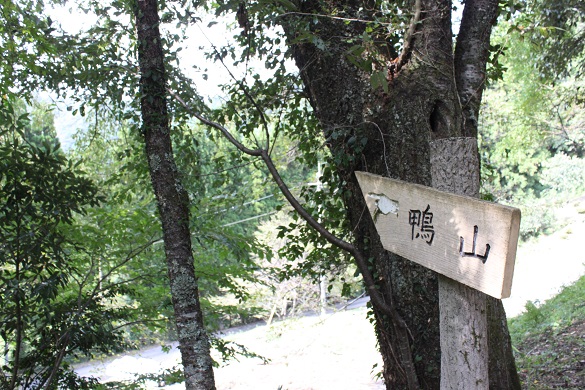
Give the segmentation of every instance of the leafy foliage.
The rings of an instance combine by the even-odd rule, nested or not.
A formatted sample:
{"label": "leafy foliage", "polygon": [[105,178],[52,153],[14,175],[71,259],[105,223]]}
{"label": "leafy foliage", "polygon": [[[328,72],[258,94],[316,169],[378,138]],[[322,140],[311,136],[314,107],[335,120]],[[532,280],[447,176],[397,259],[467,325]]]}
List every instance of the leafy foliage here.
{"label": "leafy foliage", "polygon": [[526,12],[515,27],[523,34],[527,36],[534,44],[533,52],[536,58],[535,67],[539,72],[540,77],[551,80],[561,80],[569,76],[580,78],[585,71],[585,6],[582,1],[574,0],[551,1],[547,0],[532,0],[527,2]]}
{"label": "leafy foliage", "polygon": [[483,190],[497,200],[521,207],[523,212],[521,230],[523,237],[537,235],[554,226],[554,205],[583,193],[583,142],[585,135],[585,120],[582,104],[578,97],[582,88],[582,81],[572,76],[553,83],[533,70],[539,63],[538,53],[541,48],[536,47],[520,33],[508,31],[503,35],[503,25],[497,38],[506,49],[501,63],[507,70],[502,80],[492,86],[486,91],[480,126],[482,163]]}
{"label": "leafy foliage", "polygon": [[[81,221],[90,244],[86,249],[103,274],[131,284],[132,288],[124,297],[124,302],[131,307],[135,320],[131,326],[125,327],[127,342],[137,347],[145,343],[165,341],[176,336],[172,323],[173,315],[165,269],[165,264],[157,212],[147,177],[141,141],[129,123],[100,113],[100,121],[89,132],[79,132],[73,154],[83,159],[82,165],[93,177],[107,196],[101,207],[90,209],[86,218]],[[259,315],[258,309],[247,302],[250,295],[247,287],[256,283],[255,274],[258,268],[254,254],[263,256],[266,248],[258,244],[251,235],[257,220],[245,221],[248,217],[264,213],[275,203],[250,202],[250,197],[265,195],[264,183],[254,172],[254,166],[234,156],[221,140],[208,139],[204,130],[189,123],[179,124],[173,135],[174,147],[183,183],[191,200],[193,251],[207,327],[211,331],[255,320]]]}
{"label": "leafy foliage", "polygon": [[112,328],[112,322],[120,320],[122,313],[103,305],[119,293],[120,289],[102,290],[103,295],[87,295],[83,292],[69,289],[69,284],[80,271],[72,260],[71,252],[81,250],[80,242],[69,239],[68,230],[75,222],[75,215],[83,213],[87,206],[96,206],[100,199],[97,188],[71,160],[67,160],[57,143],[44,142],[42,146],[22,142],[29,122],[26,113],[15,118],[12,101],[4,99],[0,108],[4,122],[0,123],[3,142],[0,149],[0,292],[3,304],[0,309],[1,338],[3,342],[6,362],[0,380],[4,389],[53,387],[58,381],[70,380],[63,359],[75,351],[88,354],[96,348],[109,351],[119,346],[119,340]]}

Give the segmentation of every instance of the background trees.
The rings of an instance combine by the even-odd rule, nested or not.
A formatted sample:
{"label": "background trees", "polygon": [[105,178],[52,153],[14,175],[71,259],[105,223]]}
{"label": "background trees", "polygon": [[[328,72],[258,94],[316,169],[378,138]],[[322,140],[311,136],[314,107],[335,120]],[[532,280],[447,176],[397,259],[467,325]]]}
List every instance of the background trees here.
{"label": "background trees", "polygon": [[[554,213],[549,204],[560,204],[582,192],[583,171],[582,167],[584,127],[582,91],[582,83],[578,76],[582,71],[583,51],[572,41],[583,32],[577,23],[584,14],[576,9],[561,22],[558,17],[561,10],[554,5],[543,2],[528,2],[526,11],[502,23],[497,30],[493,42],[498,46],[499,65],[506,70],[499,81],[494,81],[488,90],[480,125],[483,184],[485,194],[503,202],[523,206],[521,233],[526,237],[535,236],[554,227]],[[561,46],[566,49],[562,54],[555,51]],[[559,55],[563,58],[554,60],[546,58]]]}
{"label": "background trees", "polygon": [[74,232],[76,228],[75,214],[83,213],[88,206],[97,206],[99,201],[98,189],[60,149],[57,139],[42,136],[43,129],[38,132],[33,128],[35,121],[29,121],[27,114],[16,115],[11,99],[4,97],[2,103],[0,137],[3,141],[0,151],[0,237],[2,241],[0,248],[0,294],[2,301],[0,312],[4,362],[0,379],[3,388],[12,389],[23,387],[55,387],[58,382],[64,386],[70,378],[64,358],[74,350],[87,353],[93,350],[109,351],[115,349],[120,337],[111,326],[113,321],[124,319],[125,313],[107,305],[115,295],[123,291],[123,286],[109,286],[105,288],[84,289],[78,282],[92,278],[93,269],[85,270],[81,262],[75,260],[83,250],[82,243]]}

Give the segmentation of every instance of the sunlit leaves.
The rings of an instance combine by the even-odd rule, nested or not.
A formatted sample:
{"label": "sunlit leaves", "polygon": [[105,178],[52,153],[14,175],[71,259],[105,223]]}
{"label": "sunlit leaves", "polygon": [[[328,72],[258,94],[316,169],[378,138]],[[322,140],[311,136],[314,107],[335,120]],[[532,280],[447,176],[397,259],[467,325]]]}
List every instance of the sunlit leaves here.
{"label": "sunlit leaves", "polygon": [[520,29],[496,35],[501,48],[505,48],[505,56],[501,57],[501,66],[507,70],[502,79],[486,90],[480,128],[481,138],[483,188],[497,200],[507,202],[523,208],[523,220],[520,231],[523,236],[536,235],[552,226],[554,204],[577,192],[579,179],[567,180],[567,186],[561,186],[551,178],[552,172],[567,178],[579,172],[572,167],[580,166],[580,160],[584,155],[583,142],[585,135],[583,124],[585,119],[579,97],[584,83],[580,80],[570,76],[553,82],[538,71],[542,65],[542,47],[536,46]]}
{"label": "sunlit leaves", "polygon": [[546,0],[532,0],[527,2],[527,6],[523,15],[517,19],[513,25],[514,29],[534,44],[533,54],[537,59],[536,65],[541,79],[558,80],[570,75],[579,77],[585,70],[585,6],[582,1],[576,0],[551,1]]}

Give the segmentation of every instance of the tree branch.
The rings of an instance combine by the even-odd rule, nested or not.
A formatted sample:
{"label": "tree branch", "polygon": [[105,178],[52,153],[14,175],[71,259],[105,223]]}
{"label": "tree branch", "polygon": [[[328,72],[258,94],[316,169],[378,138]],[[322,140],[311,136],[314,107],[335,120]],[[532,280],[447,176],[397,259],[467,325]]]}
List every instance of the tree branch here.
{"label": "tree branch", "polygon": [[421,0],[416,0],[414,7],[414,13],[413,18],[405,35],[403,48],[401,53],[395,62],[393,71],[396,73],[406,64],[411,53],[413,45],[414,35],[416,31],[417,25],[420,21],[421,9]]}
{"label": "tree branch", "polygon": [[468,0],[465,4],[459,33],[457,39],[454,58],[455,64],[455,75],[456,83],[461,102],[465,122],[462,135],[466,137],[477,137],[477,131],[479,110],[486,77],[486,67],[489,56],[490,38],[492,27],[495,23],[498,11],[498,0]]}
{"label": "tree branch", "polygon": [[[189,106],[173,91],[168,92],[189,112],[205,124],[218,130],[240,151],[249,155],[262,158],[272,177],[282,193],[293,208],[307,223],[330,243],[352,255],[355,259],[373,304],[384,313],[388,315],[397,327],[400,334],[408,338],[408,328],[404,320],[397,311],[392,303],[387,303],[377,286],[373,276],[368,267],[368,261],[357,247],[337,237],[317,221],[300,203],[291,192],[278,171],[267,150],[261,149],[249,149],[235,139],[231,133],[224,126],[203,117]],[[407,379],[411,390],[419,388],[415,370],[411,359],[404,355],[410,356],[410,351],[401,350],[402,362],[405,366]]]}
{"label": "tree branch", "polygon": [[217,58],[229,74],[233,81],[236,82],[240,89],[248,99],[254,106],[254,107],[259,114],[264,128],[266,139],[266,143],[267,147],[270,143],[270,140],[268,123],[264,114],[263,110],[261,110],[256,101],[251,95],[249,90],[246,86],[242,81],[237,79],[225,63],[219,52],[216,47],[211,41],[205,34],[203,30],[198,26],[201,33],[207,40],[211,45],[214,52]]}

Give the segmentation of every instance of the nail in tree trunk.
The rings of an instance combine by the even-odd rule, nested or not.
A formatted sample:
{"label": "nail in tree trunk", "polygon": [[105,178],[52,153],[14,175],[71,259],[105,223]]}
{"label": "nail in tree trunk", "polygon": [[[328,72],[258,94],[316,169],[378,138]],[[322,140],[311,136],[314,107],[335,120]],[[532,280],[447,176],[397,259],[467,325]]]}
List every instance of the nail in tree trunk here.
{"label": "nail in tree trunk", "polygon": [[200,303],[197,279],[195,275],[189,227],[189,202],[187,194],[181,184],[173,156],[166,96],[166,78],[164,64],[164,58],[159,27],[157,0],[137,0],[134,8],[138,42],[138,52],[140,71],[142,125],[151,179],[158,206],[159,214],[163,229],[164,245],[178,337],[185,377],[186,390],[210,390],[215,388],[209,342],[204,326]]}

